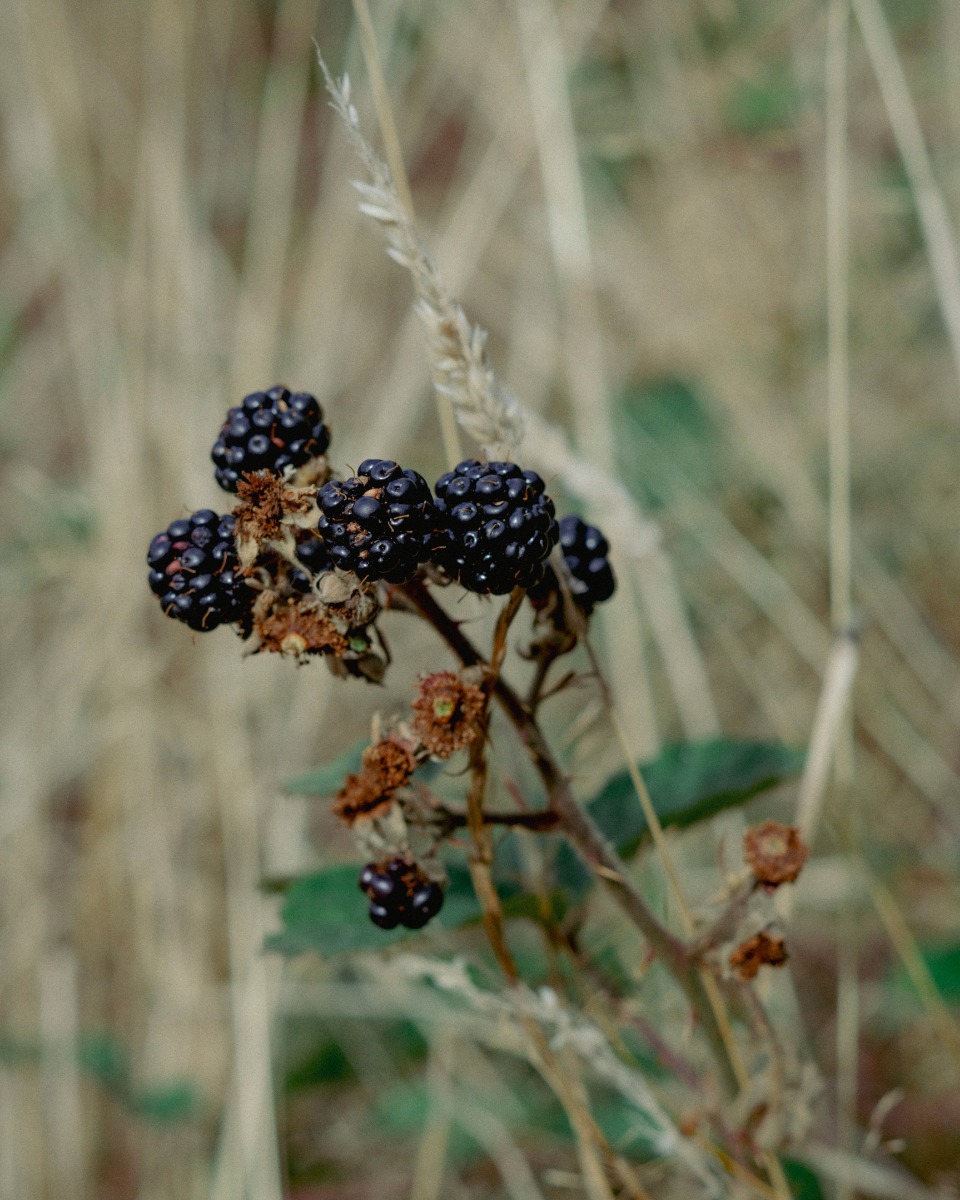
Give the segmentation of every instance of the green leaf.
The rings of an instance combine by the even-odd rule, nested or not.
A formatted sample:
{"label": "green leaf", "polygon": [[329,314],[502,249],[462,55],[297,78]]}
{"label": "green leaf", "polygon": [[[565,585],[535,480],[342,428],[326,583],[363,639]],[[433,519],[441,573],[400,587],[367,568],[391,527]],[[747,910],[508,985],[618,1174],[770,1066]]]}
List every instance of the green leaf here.
{"label": "green leaf", "polygon": [[200,1096],[197,1087],[187,1080],[173,1080],[167,1083],[148,1088],[132,1093],[127,1100],[128,1107],[141,1118],[156,1123],[173,1123],[188,1120],[196,1115],[200,1106]]}
{"label": "green leaf", "polygon": [[765,71],[762,77],[747,81],[739,81],[734,87],[729,108],[730,125],[741,134],[759,134],[787,127],[794,121],[801,105],[802,98],[799,85],[787,66],[777,65]]}
{"label": "green leaf", "polygon": [[690,479],[695,479],[700,490],[713,491],[719,478],[718,456],[722,443],[720,434],[699,389],[686,381],[670,376],[634,381],[623,390],[616,405],[619,465],[625,482],[648,508],[659,509]]}
{"label": "green leaf", "polygon": [[923,949],[923,956],[932,975],[935,983],[944,999],[950,1002],[960,1001],[960,943],[944,947],[928,948]]}
{"label": "green leaf", "polygon": [[82,1035],[77,1047],[77,1058],[81,1069],[117,1096],[127,1096],[130,1071],[128,1057],[122,1045],[110,1033]]}
{"label": "green leaf", "polygon": [[[640,768],[655,810],[663,826],[687,826],[742,803],[800,773],[805,753],[780,743],[720,738],[699,742],[666,745],[658,758]],[[590,814],[623,856],[630,856],[650,831],[627,770],[612,775],[596,797],[587,804]]]}
{"label": "green leaf", "polygon": [[342,754],[287,782],[286,791],[291,794],[310,796],[327,796],[337,792],[347,774],[356,772],[360,769],[362,753],[369,744],[369,738],[365,738],[357,742]]}
{"label": "green leaf", "polygon": [[793,1159],[783,1159],[782,1164],[789,1184],[793,1200],[824,1200],[823,1192],[817,1175],[803,1163]]}

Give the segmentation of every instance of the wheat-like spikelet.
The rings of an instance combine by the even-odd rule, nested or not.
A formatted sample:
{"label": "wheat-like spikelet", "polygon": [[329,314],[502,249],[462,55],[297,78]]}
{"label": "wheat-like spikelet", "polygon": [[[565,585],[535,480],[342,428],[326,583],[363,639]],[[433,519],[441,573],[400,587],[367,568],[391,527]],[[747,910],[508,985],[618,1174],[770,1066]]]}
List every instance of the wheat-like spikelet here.
{"label": "wheat-like spikelet", "polygon": [[459,424],[490,454],[517,449],[523,433],[519,401],[499,385],[486,354],[486,332],[470,323],[461,306],[450,297],[420,239],[412,218],[400,200],[391,172],[362,133],[356,108],[351,104],[349,78],[345,75],[339,83],[332,77],[321,56],[320,63],[334,109],[344,124],[350,143],[370,175],[369,182],[354,182],[361,197],[360,211],[377,221],[386,230],[389,257],[409,271],[417,294],[415,310],[426,331],[435,389],[451,400]]}
{"label": "wheat-like spikelet", "polygon": [[622,483],[596,465],[575,454],[561,430],[524,409],[519,400],[500,384],[486,354],[486,331],[470,322],[459,303],[451,298],[421,240],[413,220],[400,199],[390,170],[361,131],[358,113],[351,101],[349,77],[334,80],[321,56],[320,60],[332,106],[344,124],[350,143],[369,174],[370,182],[354,182],[361,196],[360,211],[377,221],[387,232],[389,257],[409,271],[417,294],[415,309],[427,332],[435,389],[451,399],[458,422],[489,453],[517,450],[526,433],[527,458],[545,474],[561,478],[569,491],[597,510],[610,513],[609,536],[625,554],[639,560],[659,547],[659,526],[644,517]]}

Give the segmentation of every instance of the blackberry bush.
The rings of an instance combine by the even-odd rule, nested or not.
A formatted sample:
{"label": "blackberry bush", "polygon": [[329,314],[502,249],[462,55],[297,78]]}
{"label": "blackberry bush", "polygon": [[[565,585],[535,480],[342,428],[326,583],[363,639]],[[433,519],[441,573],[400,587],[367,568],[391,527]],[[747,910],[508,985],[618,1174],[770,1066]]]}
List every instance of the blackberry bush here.
{"label": "blackberry bush", "polygon": [[217,483],[227,491],[235,492],[243,473],[266,470],[279,474],[289,467],[298,467],[324,454],[330,443],[330,432],[324,421],[321,406],[314,396],[306,392],[291,393],[285,386],[278,385],[264,392],[254,392],[246,396],[240,405],[230,409],[211,452]]}
{"label": "blackberry bush", "polygon": [[183,622],[198,633],[208,631],[222,624],[248,621],[256,593],[240,577],[234,539],[234,518],[230,515],[219,515],[211,509],[201,509],[184,519],[176,520],[152,539],[147,556],[150,589],[159,597],[164,614]]}
{"label": "blackberry bush", "polygon": [[409,580],[429,555],[437,524],[437,512],[428,484],[416,471],[402,468],[391,460],[368,459],[361,463],[357,475],[342,481],[328,481],[319,491],[317,501],[321,514],[318,524],[318,531],[326,547],[331,565],[355,574],[362,580],[401,583]]}
{"label": "blackberry bush", "polygon": [[543,481],[535,471],[523,470],[514,463],[466,460],[438,480],[435,490],[442,521],[434,545],[434,559],[449,575],[469,590],[480,593],[505,594],[517,587],[533,588],[544,579],[546,561],[559,536],[553,501],[545,494]]}

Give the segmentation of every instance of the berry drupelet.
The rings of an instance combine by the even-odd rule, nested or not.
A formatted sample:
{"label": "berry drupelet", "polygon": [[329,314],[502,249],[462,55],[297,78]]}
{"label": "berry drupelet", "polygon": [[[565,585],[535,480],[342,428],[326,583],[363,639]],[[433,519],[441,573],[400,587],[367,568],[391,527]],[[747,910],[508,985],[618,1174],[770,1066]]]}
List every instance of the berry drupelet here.
{"label": "berry drupelet", "polygon": [[[610,599],[616,589],[616,581],[609,559],[609,544],[599,529],[586,523],[577,515],[566,515],[559,521],[559,541],[565,564],[572,599],[585,616],[589,616],[595,605]],[[550,594],[559,592],[559,583],[552,567],[548,565],[543,582],[529,594],[535,607],[546,601]]]}
{"label": "berry drupelet", "polygon": [[211,452],[218,484],[227,491],[235,492],[243,473],[267,470],[280,474],[288,467],[297,467],[324,454],[330,443],[330,431],[324,423],[322,409],[315,397],[305,392],[292,393],[285,387],[278,385],[265,392],[255,392],[247,395],[239,406],[230,409]]}
{"label": "berry drupelet", "polygon": [[329,570],[331,565],[327,549],[322,539],[316,536],[311,535],[296,544],[296,557],[310,576],[315,577],[320,575]]}
{"label": "berry drupelet", "polygon": [[413,930],[423,928],[442,908],[444,895],[441,887],[427,877],[417,865],[402,858],[395,858],[383,863],[369,863],[362,869],[359,879],[359,887],[370,899],[369,915],[372,922],[383,929],[394,929],[398,924]]}
{"label": "berry drupelet", "polygon": [[440,478],[435,487],[442,524],[434,545],[433,560],[467,589],[479,593],[506,594],[516,587],[532,588],[543,580],[546,561],[559,536],[554,504],[544,491],[544,483],[538,474],[507,462],[484,463],[468,459]]}
{"label": "berry drupelet", "polygon": [[421,475],[390,460],[368,459],[361,463],[357,475],[343,481],[329,481],[318,491],[317,502],[321,515],[317,525],[332,566],[354,573],[362,580],[404,583],[412,577],[420,563],[428,558],[437,523],[437,512],[429,486]]}
{"label": "berry drupelet", "polygon": [[212,510],[202,508],[187,518],[174,521],[151,541],[147,556],[150,589],[159,597],[165,614],[182,621],[195,631],[208,631],[222,624],[249,620],[255,593],[240,576],[234,537],[234,518],[230,515],[219,515]]}

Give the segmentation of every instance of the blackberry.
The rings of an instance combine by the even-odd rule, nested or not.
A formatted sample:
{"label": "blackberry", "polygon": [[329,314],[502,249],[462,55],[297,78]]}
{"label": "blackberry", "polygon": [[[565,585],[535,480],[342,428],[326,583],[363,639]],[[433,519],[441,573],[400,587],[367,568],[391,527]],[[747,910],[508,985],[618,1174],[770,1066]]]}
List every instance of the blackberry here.
{"label": "blackberry", "polygon": [[437,523],[437,513],[428,484],[418,473],[389,460],[369,459],[361,463],[357,475],[343,481],[329,481],[318,491],[317,502],[321,512],[318,529],[328,552],[331,565],[354,573],[362,580],[385,580],[394,584],[410,580],[420,563],[428,558]]}
{"label": "blackberry", "polygon": [[159,597],[165,614],[182,621],[195,631],[208,631],[222,624],[249,620],[255,593],[240,577],[234,537],[234,518],[230,515],[219,515],[212,510],[204,509],[193,513],[189,518],[174,521],[151,541],[147,556],[150,589]]}
{"label": "blackberry", "polygon": [[359,879],[359,887],[370,898],[369,917],[373,923],[384,929],[391,929],[399,925],[412,929],[422,929],[442,908],[444,896],[442,888],[435,882],[428,879],[416,863],[410,863],[402,858],[395,858],[383,863],[369,863],[362,869]]}
{"label": "blackberry", "polygon": [[441,514],[441,529],[435,541],[433,559],[467,589],[479,593],[506,594],[516,587],[533,588],[544,579],[546,561],[559,536],[554,504],[544,491],[544,483],[538,474],[508,462],[483,463],[468,459],[439,479],[435,489]]}
{"label": "blackberry", "polygon": [[[566,515],[559,521],[559,542],[567,572],[570,591],[573,600],[585,616],[589,616],[595,605],[610,599],[616,588],[615,576],[608,560],[609,544],[599,529],[586,523],[577,515]],[[535,607],[546,601],[550,594],[559,592],[559,583],[554,569],[548,564],[543,582],[529,593]]]}
{"label": "blackberry", "polygon": [[230,409],[211,452],[217,483],[227,491],[235,493],[242,474],[266,469],[279,475],[289,466],[297,467],[325,453],[330,443],[330,431],[324,423],[322,409],[315,397],[305,392],[292,393],[285,387],[278,385],[265,392],[255,392],[247,395],[239,406]]}
{"label": "blackberry", "polygon": [[296,557],[310,576],[318,576],[328,570],[331,566],[327,549],[322,539],[311,535],[296,545]]}

